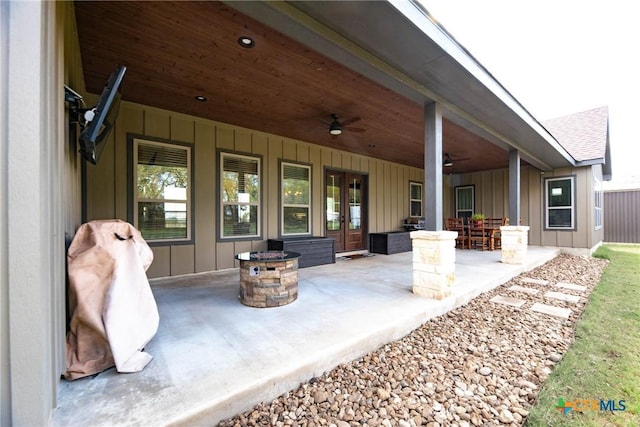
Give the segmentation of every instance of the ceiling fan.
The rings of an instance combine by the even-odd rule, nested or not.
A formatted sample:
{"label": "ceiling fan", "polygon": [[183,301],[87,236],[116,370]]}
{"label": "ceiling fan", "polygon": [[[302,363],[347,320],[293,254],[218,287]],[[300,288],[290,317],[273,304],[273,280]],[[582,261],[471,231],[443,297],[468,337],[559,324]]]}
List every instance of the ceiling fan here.
{"label": "ceiling fan", "polygon": [[333,121],[329,124],[329,131],[331,135],[335,137],[339,135],[344,131],[357,132],[364,132],[366,129],[350,127],[350,125],[360,120],[360,117],[355,117],[339,122],[339,114],[332,114]]}
{"label": "ceiling fan", "polygon": [[470,158],[455,158],[449,153],[444,153],[443,163],[443,167],[452,167],[454,164],[454,160],[457,161],[461,161],[470,160]]}

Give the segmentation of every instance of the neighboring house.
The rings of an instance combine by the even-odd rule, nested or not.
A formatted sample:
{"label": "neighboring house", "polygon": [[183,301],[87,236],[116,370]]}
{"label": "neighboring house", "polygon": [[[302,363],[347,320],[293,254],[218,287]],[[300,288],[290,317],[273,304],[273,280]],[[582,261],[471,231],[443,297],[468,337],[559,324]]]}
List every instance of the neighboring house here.
{"label": "neighboring house", "polygon": [[[235,252],[265,249],[268,238],[317,235],[335,237],[340,251],[368,249],[368,233],[397,230],[408,217],[425,217],[427,230],[441,230],[444,218],[481,212],[490,217],[507,217],[530,227],[529,243],[588,253],[603,240],[601,182],[611,175],[606,107],[572,116],[593,126],[574,121],[539,123],[450,35],[413,2],[158,2],[3,2],[0,6],[1,61],[0,114],[2,193],[0,200],[0,336],[0,425],[43,425],[55,406],[57,385],[65,363],[65,247],[82,221],[117,217],[135,223],[152,244],[155,260],[148,275],[157,277],[233,268]],[[64,84],[83,94],[88,107],[95,102],[110,72],[120,63],[128,66],[119,115],[98,165],[86,164],[79,158],[69,104],[64,102]],[[335,138],[328,133],[335,113],[344,132]],[[156,170],[171,178],[165,186],[151,185]],[[575,138],[567,126],[585,129],[592,139]]]}

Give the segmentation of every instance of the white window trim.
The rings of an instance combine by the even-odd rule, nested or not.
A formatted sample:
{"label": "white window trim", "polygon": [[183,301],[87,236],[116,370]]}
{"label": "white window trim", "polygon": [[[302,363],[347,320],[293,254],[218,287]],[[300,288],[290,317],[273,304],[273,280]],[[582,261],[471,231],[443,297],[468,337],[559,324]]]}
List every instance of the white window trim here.
{"label": "white window trim", "polygon": [[[220,204],[219,217],[219,235],[221,240],[242,240],[259,238],[261,235],[261,223],[262,219],[261,208],[262,180],[261,158],[257,156],[251,156],[221,151],[219,159],[219,200]],[[257,201],[253,202],[224,202],[223,197],[224,169],[224,157],[244,158],[253,161],[257,161],[258,181],[258,192]],[[225,206],[241,206],[239,205],[253,206],[257,206],[257,219],[256,234],[248,235],[244,235],[224,236],[224,214]]]}
{"label": "white window trim", "polygon": [[[312,178],[312,170],[310,165],[306,165],[282,161],[280,168],[280,183],[281,197],[280,202],[281,206],[280,211],[280,228],[282,236],[304,236],[311,235],[311,220],[312,186],[311,182]],[[309,178],[308,183],[309,199],[307,204],[284,204],[284,170],[285,166],[303,168],[307,169]],[[284,211],[286,207],[290,207],[307,208],[307,227],[308,231],[303,233],[285,233],[285,227],[284,220],[285,218]]]}
{"label": "white window trim", "polygon": [[604,196],[603,191],[603,187],[602,183],[598,178],[594,176],[594,230],[600,230],[603,225],[603,200]]}
{"label": "white window trim", "polygon": [[[424,209],[423,202],[423,185],[421,182],[411,181],[409,183],[409,217],[414,218],[422,218]],[[411,215],[412,211],[412,206],[413,202],[420,202],[420,215]],[[421,198],[415,199],[411,197],[413,193],[412,188],[414,186],[418,186],[420,189],[419,193]]]}
{"label": "white window trim", "polygon": [[[550,230],[554,230],[575,231],[576,227],[576,220],[575,216],[576,210],[576,188],[575,190],[576,181],[575,176],[561,176],[563,177],[545,178],[544,183],[544,189],[545,225],[545,229]],[[553,207],[548,206],[549,196],[548,192],[549,190],[549,183],[555,181],[563,181],[570,180],[571,184],[571,206]],[[561,210],[570,209],[571,215],[571,222],[570,226],[549,226],[549,210]]]}
{"label": "white window trim", "polygon": [[[187,234],[185,238],[149,239],[144,239],[149,243],[178,242],[186,242],[192,240],[192,205],[191,201],[192,187],[192,182],[191,147],[186,145],[148,140],[137,138],[133,138],[133,209],[133,224],[139,230],[138,217],[138,207],[140,202],[186,203],[186,226]],[[181,149],[186,150],[188,187],[186,193],[186,200],[166,199],[157,199],[139,198],[137,189],[138,175],[137,177],[138,157],[138,147],[141,142],[144,145],[151,145],[171,147],[173,149]]]}
{"label": "white window trim", "polygon": [[[460,212],[469,212],[470,214],[469,216],[473,215],[475,211],[475,185],[464,185],[455,187],[455,210],[456,218],[460,218]],[[471,189],[471,209],[459,209],[458,191],[462,189]]]}

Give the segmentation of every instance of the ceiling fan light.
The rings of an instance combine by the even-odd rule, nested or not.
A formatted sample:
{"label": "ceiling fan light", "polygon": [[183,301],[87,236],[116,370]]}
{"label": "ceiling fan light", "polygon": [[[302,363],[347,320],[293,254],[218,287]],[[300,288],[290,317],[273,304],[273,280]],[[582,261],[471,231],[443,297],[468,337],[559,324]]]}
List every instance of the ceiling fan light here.
{"label": "ceiling fan light", "polygon": [[342,129],[340,123],[335,120],[331,123],[329,130],[331,135],[339,135],[342,133]]}
{"label": "ceiling fan light", "polygon": [[449,167],[453,166],[453,162],[450,155],[451,154],[445,153],[445,158],[443,164],[444,167]]}

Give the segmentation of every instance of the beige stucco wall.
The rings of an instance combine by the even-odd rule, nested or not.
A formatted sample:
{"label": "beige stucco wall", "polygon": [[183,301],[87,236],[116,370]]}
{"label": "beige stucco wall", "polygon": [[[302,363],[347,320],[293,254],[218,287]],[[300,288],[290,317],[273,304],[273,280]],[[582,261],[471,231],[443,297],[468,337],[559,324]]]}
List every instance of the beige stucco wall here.
{"label": "beige stucco wall", "polygon": [[[117,218],[128,220],[127,177],[128,136],[132,134],[193,144],[195,152],[194,176],[195,196],[194,205],[195,243],[186,245],[153,246],[155,260],[148,273],[150,278],[232,268],[236,266],[235,253],[251,250],[267,250],[266,239],[279,237],[278,214],[280,205],[278,198],[278,163],[280,159],[312,165],[312,235],[324,235],[324,168],[332,168],[359,172],[368,176],[369,197],[368,232],[399,230],[402,223],[409,213],[409,181],[423,182],[421,170],[262,132],[128,102],[122,102],[115,129],[98,165],[87,165],[87,220]],[[219,160],[216,155],[218,149],[262,155],[263,169],[263,240],[228,242],[216,242],[216,227],[218,215],[218,202],[216,198],[216,182]]]}

